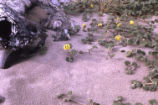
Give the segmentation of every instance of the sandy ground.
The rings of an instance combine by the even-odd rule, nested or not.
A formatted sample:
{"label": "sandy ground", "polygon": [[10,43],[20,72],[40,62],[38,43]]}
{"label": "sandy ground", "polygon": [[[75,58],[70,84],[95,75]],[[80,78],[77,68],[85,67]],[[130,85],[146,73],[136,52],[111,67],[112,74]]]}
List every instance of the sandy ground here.
{"label": "sandy ground", "polygon": [[[81,43],[81,39],[87,35],[81,31],[78,35],[72,37],[70,41],[57,42],[53,42],[49,35],[47,39],[46,46],[48,46],[48,50],[46,54],[42,56],[37,54],[37,55],[30,58],[14,65],[9,68],[4,70],[0,70],[0,94],[6,98],[5,102],[0,105],[75,105],[77,104],[65,103],[57,99],[56,96],[61,93],[65,93],[68,91],[72,91],[74,96],[80,102],[84,104],[82,105],[87,105],[88,99],[92,99],[102,105],[112,105],[113,100],[118,96],[122,96],[126,97],[127,101],[133,104],[137,102],[141,102],[145,105],[148,105],[148,100],[153,98],[158,99],[158,94],[155,92],[146,92],[140,89],[134,90],[130,89],[130,80],[136,79],[141,80],[143,76],[147,75],[147,68],[142,65],[135,74],[130,76],[125,74],[124,67],[125,69],[124,62],[127,59],[124,54],[119,51],[121,49],[128,49],[126,48],[119,48],[115,56],[111,59],[107,59],[107,54],[106,50],[102,47],[97,48],[90,54],[85,54],[76,56],[75,62],[69,63],[65,61],[66,52],[61,47],[66,43],[72,43],[74,49],[86,51],[93,45],[85,45]],[[80,17],[73,19],[79,23],[82,23]],[[107,21],[107,16],[104,16],[104,21]]]}

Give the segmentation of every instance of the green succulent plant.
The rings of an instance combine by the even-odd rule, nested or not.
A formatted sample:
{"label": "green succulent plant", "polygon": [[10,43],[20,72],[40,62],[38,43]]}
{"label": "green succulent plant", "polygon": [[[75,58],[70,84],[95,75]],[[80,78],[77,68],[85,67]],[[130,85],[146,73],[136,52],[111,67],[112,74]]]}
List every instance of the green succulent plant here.
{"label": "green succulent plant", "polygon": [[134,105],[144,105],[141,103],[137,103]]}
{"label": "green succulent plant", "polygon": [[158,103],[155,99],[151,99],[150,101],[149,99],[149,104],[152,105],[157,105]]}
{"label": "green succulent plant", "polygon": [[94,35],[90,33],[88,33],[88,36],[86,38],[82,39],[81,40],[83,44],[93,44],[91,43],[95,41]]}
{"label": "green succulent plant", "polygon": [[135,16],[141,16],[145,17],[146,15],[157,14],[158,5],[158,1],[156,0],[121,0],[115,1],[117,0],[111,0],[116,2],[112,2],[110,6],[106,6],[107,13],[108,12],[112,12],[118,14],[116,15],[126,14],[124,15]]}
{"label": "green succulent plant", "polygon": [[[135,58],[136,61],[144,63],[149,69],[149,74],[146,79],[150,80],[150,82],[149,83],[145,81],[146,82],[142,82],[142,86],[141,88],[148,91],[156,91],[158,87],[157,85],[158,77],[154,75],[157,74],[155,70],[153,73],[153,69],[157,70],[156,69],[158,66],[158,39],[157,34],[153,32],[154,26],[149,22],[145,25],[139,25],[136,21],[132,27],[129,23],[130,19],[126,16],[121,16],[119,22],[120,23],[122,23],[121,27],[117,27],[117,21],[115,16],[111,16],[108,21],[105,27],[106,32],[109,31],[111,32],[113,36],[104,38],[107,40],[102,39],[104,40],[99,41],[99,44],[107,48],[111,45],[109,44],[114,45],[111,47],[122,45],[123,47],[127,45],[129,46],[136,47],[136,49],[130,50],[126,52],[126,57],[131,57]],[[136,69],[138,66],[136,62],[134,63],[128,62],[130,61],[125,61],[126,68],[125,69],[126,73],[129,74],[133,74]],[[118,34],[122,36],[123,36],[123,38],[122,42],[118,44],[115,40],[114,42],[114,36]],[[134,89],[137,88],[136,84],[132,84],[132,86],[130,86]],[[147,53],[142,49],[149,49],[151,50]],[[138,48],[139,47],[141,48]]]}
{"label": "green succulent plant", "polygon": [[123,97],[122,96],[118,96],[116,100],[113,101],[113,105],[131,105],[131,104],[127,102],[123,102],[125,101]]}
{"label": "green succulent plant", "polygon": [[124,62],[126,66],[125,70],[127,75],[128,74],[130,75],[133,74],[138,67],[138,66],[136,62],[131,62],[127,60]]}
{"label": "green succulent plant", "polygon": [[136,80],[132,80],[131,83],[131,87],[132,89],[141,88],[143,86],[142,82]]}

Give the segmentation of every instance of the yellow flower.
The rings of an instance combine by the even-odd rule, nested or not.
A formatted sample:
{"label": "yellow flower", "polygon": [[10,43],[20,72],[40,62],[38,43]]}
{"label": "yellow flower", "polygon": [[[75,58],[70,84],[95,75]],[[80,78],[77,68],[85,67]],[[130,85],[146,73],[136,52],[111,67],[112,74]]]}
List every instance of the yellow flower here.
{"label": "yellow flower", "polygon": [[98,27],[102,27],[103,25],[104,24],[100,23],[99,22]]}
{"label": "yellow flower", "polygon": [[86,28],[86,24],[82,24],[82,27],[85,28]]}
{"label": "yellow flower", "polygon": [[116,35],[115,38],[115,40],[119,41],[122,40],[122,36],[120,35]]}
{"label": "yellow flower", "polygon": [[117,17],[116,22],[116,24],[118,24],[120,20],[120,17]]}
{"label": "yellow flower", "polygon": [[117,27],[119,27],[123,24],[121,23],[119,23],[118,22]]}
{"label": "yellow flower", "polygon": [[72,45],[70,44],[65,44],[63,47],[64,50],[70,50],[72,47]]}
{"label": "yellow flower", "polygon": [[131,19],[129,23],[131,24],[129,25],[134,25],[136,23],[132,20]]}
{"label": "yellow flower", "polygon": [[120,21],[120,17],[117,17],[117,21]]}
{"label": "yellow flower", "polygon": [[94,8],[94,5],[92,4],[89,6],[92,8]]}

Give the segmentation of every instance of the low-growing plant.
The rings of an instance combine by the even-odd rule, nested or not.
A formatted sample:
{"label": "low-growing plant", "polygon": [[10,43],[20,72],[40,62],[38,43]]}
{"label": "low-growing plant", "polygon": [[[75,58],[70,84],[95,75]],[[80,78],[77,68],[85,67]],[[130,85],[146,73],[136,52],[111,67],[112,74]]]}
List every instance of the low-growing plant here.
{"label": "low-growing plant", "polygon": [[132,62],[131,64],[131,62],[127,60],[126,62],[125,60],[126,69],[125,67],[126,74],[130,75],[134,73],[138,67],[137,63],[136,62]]}
{"label": "low-growing plant", "polygon": [[73,96],[72,91],[68,91],[67,93],[62,93],[58,95],[57,94],[57,98],[63,101],[64,102],[74,103],[77,104],[81,105],[83,104],[75,100],[74,95]]}
{"label": "low-growing plant", "polygon": [[142,82],[136,80],[132,80],[131,83],[131,88],[134,89],[138,88],[142,88],[143,85]]}
{"label": "low-growing plant", "polygon": [[131,104],[127,102],[123,102],[125,101],[123,97],[122,96],[118,96],[116,100],[113,101],[113,105],[131,105]]}
{"label": "low-growing plant", "polygon": [[78,51],[73,49],[67,53],[66,60],[68,62],[73,62],[74,61],[74,57],[77,55]]}
{"label": "low-growing plant", "polygon": [[90,25],[91,26],[87,29],[89,33],[90,32],[98,32],[98,30],[103,28],[105,24],[104,23],[103,21],[97,21],[97,19],[92,19]]}
{"label": "low-growing plant", "polygon": [[72,44],[68,43],[69,44],[65,44],[63,47],[63,49],[67,52],[66,61],[69,62],[73,62],[74,60],[74,58],[78,52],[78,51],[71,48],[73,47]]}
{"label": "low-growing plant", "polygon": [[99,48],[95,45],[93,45],[92,48],[91,47],[88,51],[88,52],[90,55],[93,50]]}
{"label": "low-growing plant", "polygon": [[[86,14],[94,12],[98,12],[99,16],[102,16],[104,12],[109,13],[113,13],[118,16],[125,15],[129,16],[140,17],[140,16],[144,18],[148,16],[149,15],[157,15],[158,13],[158,1],[156,0],[79,0],[77,1],[73,1],[68,4],[69,5],[64,5],[64,9],[66,13],[73,15],[78,15],[76,14],[84,13]],[[86,16],[85,14],[83,17]],[[85,17],[86,21],[87,21],[88,17],[87,20]]]}
{"label": "low-growing plant", "polygon": [[130,50],[132,51],[127,51],[126,53],[126,57],[131,57],[135,55],[135,54],[134,50]]}
{"label": "low-growing plant", "polygon": [[89,101],[90,105],[101,105],[99,103],[95,102],[91,99]]}
{"label": "low-growing plant", "polygon": [[86,38],[82,39],[81,40],[83,44],[93,44],[91,43],[95,41],[94,35],[90,33],[88,33],[88,36]]}
{"label": "low-growing plant", "polygon": [[[143,26],[144,25],[140,25],[136,22],[135,21],[134,25],[130,23],[131,19],[130,19],[126,16],[124,16],[120,17],[120,20],[115,19],[115,17],[111,16],[111,17],[108,22],[104,28],[109,31],[113,34],[113,38],[114,37],[117,35],[121,35],[124,39],[123,40],[125,41],[122,41],[122,45],[125,44],[123,45],[128,45],[144,47],[148,47],[151,48],[156,46],[154,45],[158,43],[155,42],[155,38],[157,38],[157,34],[153,33],[154,26],[150,23]],[[121,24],[119,23],[123,24],[119,27],[118,28],[117,24]]]}
{"label": "low-growing plant", "polygon": [[72,96],[72,91],[68,91],[65,95],[64,93],[57,95],[58,100],[59,99],[61,99],[65,102],[72,102],[73,101]]}
{"label": "low-growing plant", "polygon": [[[147,77],[151,77],[150,78],[151,81],[149,83],[143,82],[141,83],[143,84],[142,89],[150,91],[156,91],[158,87],[157,82],[153,81],[158,79],[158,76],[154,76],[156,75],[155,70],[157,70],[158,64],[158,36],[157,34],[153,32],[154,26],[153,27],[152,23],[148,22],[143,25],[139,25],[137,22],[132,19],[130,19],[126,16],[118,17],[120,18],[111,16],[113,17],[109,18],[108,22],[105,27],[106,32],[108,31],[113,35],[109,37],[105,37],[105,39],[100,40],[99,43],[101,45],[106,47],[106,48],[110,47],[118,46],[122,45],[123,47],[126,45],[135,47],[136,49],[131,50],[126,52],[126,56],[135,58],[138,62],[142,62],[143,63],[150,69],[149,74]],[[135,69],[137,68],[133,67],[132,68],[129,62],[125,62],[126,66],[127,64],[126,70],[128,74],[132,74],[133,73],[131,69],[130,71],[130,68]],[[120,39],[115,37],[117,36],[115,35],[121,35],[122,39],[119,44],[118,42],[113,39]],[[146,51],[143,50],[145,48],[150,49],[149,53],[147,55]],[[122,24],[118,28],[117,24],[120,23]],[[139,48],[143,48],[143,49],[139,49]],[[134,86],[133,83],[132,86]],[[154,69],[154,73],[153,71]]]}
{"label": "low-growing plant", "polygon": [[[80,105],[84,105],[86,104],[76,101],[76,100],[73,94],[72,95],[72,91],[68,91],[67,93],[62,93],[58,95],[57,94],[57,98],[63,101],[63,102],[67,102],[74,103]],[[96,102],[91,99],[89,99],[89,104],[87,105],[91,104],[89,105],[100,105],[100,104]]]}
{"label": "low-growing plant", "polygon": [[141,103],[137,103],[134,105],[144,105]]}
{"label": "low-growing plant", "polygon": [[107,48],[107,53],[109,58],[110,57],[111,58],[115,56],[114,52],[113,54],[113,49],[115,45],[115,42],[112,40],[108,40],[104,39],[106,40],[100,40],[98,41],[100,45],[106,48]]}
{"label": "low-growing plant", "polygon": [[158,1],[156,0],[121,0],[115,1],[117,0],[111,0],[112,2],[107,1],[110,3],[111,3],[111,4],[107,6],[105,4],[106,12],[110,12],[114,13],[118,15],[124,15],[122,14],[126,15],[133,16],[138,16],[136,17],[141,16],[152,15],[157,14],[158,10],[157,12],[158,6]]}
{"label": "low-growing plant", "polygon": [[74,27],[69,30],[70,35],[74,35],[80,31],[81,29],[80,25],[75,25]]}
{"label": "low-growing plant", "polygon": [[93,12],[96,11],[97,11],[98,5],[98,3],[94,0],[80,0],[76,1],[72,1],[69,3],[67,4],[69,5],[64,5],[64,9],[67,14],[74,15],[78,15],[82,13],[82,17],[83,21],[87,22],[90,18],[91,17]]}
{"label": "low-growing plant", "polygon": [[[118,98],[117,99],[113,101],[113,105],[131,105],[131,103],[127,102],[129,103],[123,102],[125,101],[123,97],[122,96],[118,96]],[[153,99],[151,99],[150,101],[149,99],[149,104],[152,105],[157,105],[158,104],[157,100]],[[136,102],[135,105],[144,105],[142,103],[138,102]]]}
{"label": "low-growing plant", "polygon": [[151,99],[150,101],[149,99],[149,104],[152,105],[157,105],[158,104],[157,100],[153,99]]}

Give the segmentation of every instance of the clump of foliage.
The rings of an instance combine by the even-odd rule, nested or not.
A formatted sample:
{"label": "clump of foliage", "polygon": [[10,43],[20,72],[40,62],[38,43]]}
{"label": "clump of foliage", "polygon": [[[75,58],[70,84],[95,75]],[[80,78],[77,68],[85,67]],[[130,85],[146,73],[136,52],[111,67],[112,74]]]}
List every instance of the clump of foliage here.
{"label": "clump of foliage", "polygon": [[151,99],[150,101],[149,99],[149,104],[152,105],[157,105],[158,104],[157,100],[153,99]]}
{"label": "clump of foliage", "polygon": [[66,59],[66,61],[71,63],[74,62],[75,58],[78,54],[84,54],[85,52],[84,51],[80,51],[73,49],[72,49],[68,51],[66,57],[65,61]]}
{"label": "clump of foliage", "polygon": [[[141,62],[145,64],[149,69],[150,70],[149,73],[146,78],[151,81],[146,81],[142,82],[142,87],[144,90],[155,91],[157,90],[158,86],[158,68],[158,36],[157,34],[153,32],[154,26],[153,27],[152,23],[148,22],[143,25],[138,24],[137,22],[132,19],[130,19],[126,16],[123,16],[117,19],[115,19],[117,18],[112,16],[109,20],[105,27],[106,32],[110,32],[112,35],[108,37],[106,37],[100,41],[99,40],[99,44],[106,47],[107,48],[113,48],[114,46],[121,45],[124,47],[125,45],[132,46],[139,49],[134,49],[130,51],[127,51],[126,54],[127,57],[131,57],[135,58],[138,62]],[[126,66],[127,64],[126,70],[128,74],[132,74],[134,72],[131,72],[137,68],[137,65],[132,66],[132,63],[128,62],[125,62]],[[114,40],[117,35],[118,37],[118,35],[122,37],[120,42],[119,43],[115,40]],[[148,52],[144,51],[145,47],[146,49],[150,49]],[[134,85],[136,85],[135,83],[134,81]],[[129,69],[133,68],[132,69],[132,70]]]}
{"label": "clump of foliage", "polygon": [[73,62],[74,61],[74,57],[77,55],[78,51],[71,48],[73,47],[71,43],[67,43],[69,44],[64,44],[63,48],[66,52],[67,51],[66,61],[69,62]]}
{"label": "clump of foliage", "polygon": [[65,102],[73,102],[72,91],[68,91],[66,94],[62,93],[62,94],[57,95],[57,98],[63,100]]}
{"label": "clump of foliage", "polygon": [[156,14],[158,13],[157,9],[158,11],[158,1],[156,0],[121,0],[115,1],[117,0],[111,0],[111,5],[105,6],[106,10],[106,12],[110,12],[117,13],[117,15],[122,15],[122,14],[126,15],[135,16],[143,16],[152,14]]}
{"label": "clump of foliage", "polygon": [[149,72],[149,73],[145,78],[144,76],[143,88],[144,90],[149,91],[156,91],[158,88],[158,71],[154,69]]}
{"label": "clump of foliage", "polygon": [[77,55],[78,51],[73,49],[74,50],[69,51],[67,54],[66,61],[69,62],[73,62],[74,61],[74,57]]}
{"label": "clump of foliage", "polygon": [[86,4],[80,1],[78,2],[72,2],[65,6],[64,7],[65,12],[68,14],[74,15],[84,12],[86,8]]}
{"label": "clump of foliage", "polygon": [[[143,84],[141,88],[147,91],[156,91],[158,88],[158,71],[157,67],[158,67],[157,57],[155,58],[154,56],[150,57],[147,56],[145,52],[139,49],[137,50],[133,50],[133,55],[134,55],[133,57],[138,61],[142,62],[150,69],[149,73],[145,78],[144,76],[144,81],[141,83]],[[132,87],[133,85],[136,89],[135,85],[134,85],[135,83],[135,81],[134,84],[132,82]],[[150,51],[149,53],[151,53]]]}
{"label": "clump of foliage", "polygon": [[113,105],[132,105],[130,103],[126,102],[124,102],[124,98],[122,96],[118,96],[116,100],[113,101]]}
{"label": "clump of foliage", "polygon": [[[124,16],[121,17],[120,20],[116,20],[115,17],[112,16],[109,20],[105,27],[106,32],[108,31],[113,35],[107,38],[109,39],[105,38],[107,40],[102,40],[102,43],[99,44],[104,45],[108,46],[107,45],[107,42],[109,42],[109,40],[114,44],[112,45],[116,45],[116,41],[115,43],[114,38],[117,35],[121,35],[123,37],[121,43],[122,46],[127,45],[131,46],[140,47],[150,48],[154,51],[150,52],[151,55],[157,55],[158,45],[158,35],[155,33],[153,33],[154,26],[150,23],[149,23],[145,25],[140,25],[136,22],[132,25],[129,23],[131,19],[128,19],[128,17]],[[137,53],[139,53],[141,55],[145,55],[145,52],[141,50],[137,50],[136,54]],[[129,51],[128,53],[127,51],[127,56],[129,57],[133,55],[133,51]],[[117,24],[118,24],[121,23],[121,26],[118,27]]]}
{"label": "clump of foliage", "polygon": [[95,102],[91,99],[89,101],[90,105],[101,105],[99,103]]}
{"label": "clump of foliage", "polygon": [[[64,9],[66,13],[73,15],[77,15],[81,13],[88,13],[86,12],[90,13],[94,12],[96,10],[97,6],[96,4],[98,4],[96,1],[92,0],[80,0],[76,1],[73,1],[69,3],[69,4],[64,6]],[[95,6],[91,7],[91,4],[95,4]]]}
{"label": "clump of foliage", "polygon": [[98,30],[97,25],[97,20],[96,19],[92,19],[92,22],[90,24],[91,28],[90,26],[87,30],[89,31],[87,32],[96,32]]}
{"label": "clump of foliage", "polygon": [[97,19],[92,19],[91,24],[90,22],[90,26],[92,27],[88,28],[89,33],[90,31],[93,32],[97,31],[98,27],[97,29],[97,23],[98,23]]}
{"label": "clump of foliage", "polygon": [[144,18],[150,15],[157,15],[158,13],[158,1],[156,0],[76,0],[78,1],[73,1],[69,3],[67,4],[69,5],[64,5],[64,9],[67,14],[73,15],[77,15],[83,13],[82,19],[86,22],[87,21],[92,17],[92,13],[96,12],[97,14],[98,12],[99,16],[103,16],[103,13],[113,13],[118,16],[123,16],[121,15],[129,16],[140,17],[140,16]]}
{"label": "clump of foliage", "polygon": [[134,105],[143,105],[143,104],[138,102]]}
{"label": "clump of foliage", "polygon": [[[57,98],[65,102],[76,103],[74,104],[83,105],[85,104],[77,101],[76,102],[74,95],[73,96],[72,91],[68,91],[67,93],[62,93],[58,95],[57,94]],[[91,99],[90,98],[89,103],[91,105],[100,105],[100,104],[96,102]]]}
{"label": "clump of foliage", "polygon": [[[150,23],[147,24],[143,26],[144,25],[140,25],[136,22],[135,21],[134,25],[130,25],[130,22],[131,18],[130,20],[127,16],[123,16],[119,19],[121,20],[116,20],[116,18],[112,16],[111,17],[108,22],[105,28],[105,30],[109,31],[114,35],[113,37],[114,39],[115,35],[121,35],[123,38],[122,45],[128,45],[144,47],[148,47],[151,48],[156,46],[154,45],[158,43],[154,42],[156,41],[158,37],[157,38],[157,34],[153,33],[153,30],[154,26]],[[121,24],[121,26],[117,26],[120,22]]]}
{"label": "clump of foliage", "polygon": [[134,51],[132,49],[131,51],[127,51],[126,53],[126,57],[131,57],[135,55]]}
{"label": "clump of foliage", "polygon": [[88,52],[90,55],[93,50],[99,48],[95,45],[93,45],[92,48],[91,47],[88,51]]}
{"label": "clump of foliage", "polygon": [[75,25],[74,27],[69,30],[70,35],[74,35],[80,31],[81,29],[80,25]]}
{"label": "clump of foliage", "polygon": [[112,48],[116,45],[115,44],[114,40],[108,40],[104,39],[106,40],[100,40],[98,41],[100,45],[106,48]]}
{"label": "clump of foliage", "polygon": [[88,33],[88,36],[86,38],[82,39],[81,40],[83,44],[92,44],[93,41],[94,43],[95,38],[94,40],[94,35],[90,33]]}
{"label": "clump of foliage", "polygon": [[[131,103],[130,103],[126,102],[128,103],[124,102],[125,101],[123,97],[122,96],[118,96],[116,100],[113,101],[113,105],[131,105]],[[157,100],[153,99],[151,99],[150,101],[149,99],[149,104],[152,105],[157,105],[158,104]],[[138,102],[136,102],[135,105],[144,105],[142,103]]]}
{"label": "clump of foliage", "polygon": [[129,75],[133,74],[138,67],[138,66],[136,62],[132,62],[131,64],[131,62],[127,60],[126,62],[125,60],[126,69],[125,67],[126,74],[130,74]]}
{"label": "clump of foliage", "polygon": [[87,29],[88,32],[97,32],[98,30],[103,28],[104,26],[105,25],[103,21],[98,21],[98,20],[94,18],[94,20],[93,18],[90,24],[90,27],[88,28]]}
{"label": "clump of foliage", "polygon": [[103,39],[105,40],[101,40],[97,41],[100,43],[98,44],[106,48],[107,48],[107,53],[109,58],[110,57],[111,58],[115,56],[115,54],[113,52],[114,47],[116,43],[115,42],[114,40],[109,40]]}
{"label": "clump of foliage", "polygon": [[[106,12],[111,13],[115,13],[117,15],[122,16],[120,15],[137,16],[144,16],[154,14],[158,14],[158,1],[156,0],[77,0],[79,1],[72,2],[65,6],[64,7],[65,12],[74,15],[75,13],[75,15],[80,13],[84,13],[85,20],[87,17],[87,13],[91,13],[95,11],[98,12],[98,13],[101,17],[103,13]],[[95,6],[90,6],[91,4],[95,4]]]}
{"label": "clump of foliage", "polygon": [[132,89],[141,88],[143,86],[142,82],[136,80],[132,80],[131,83],[131,87]]}

